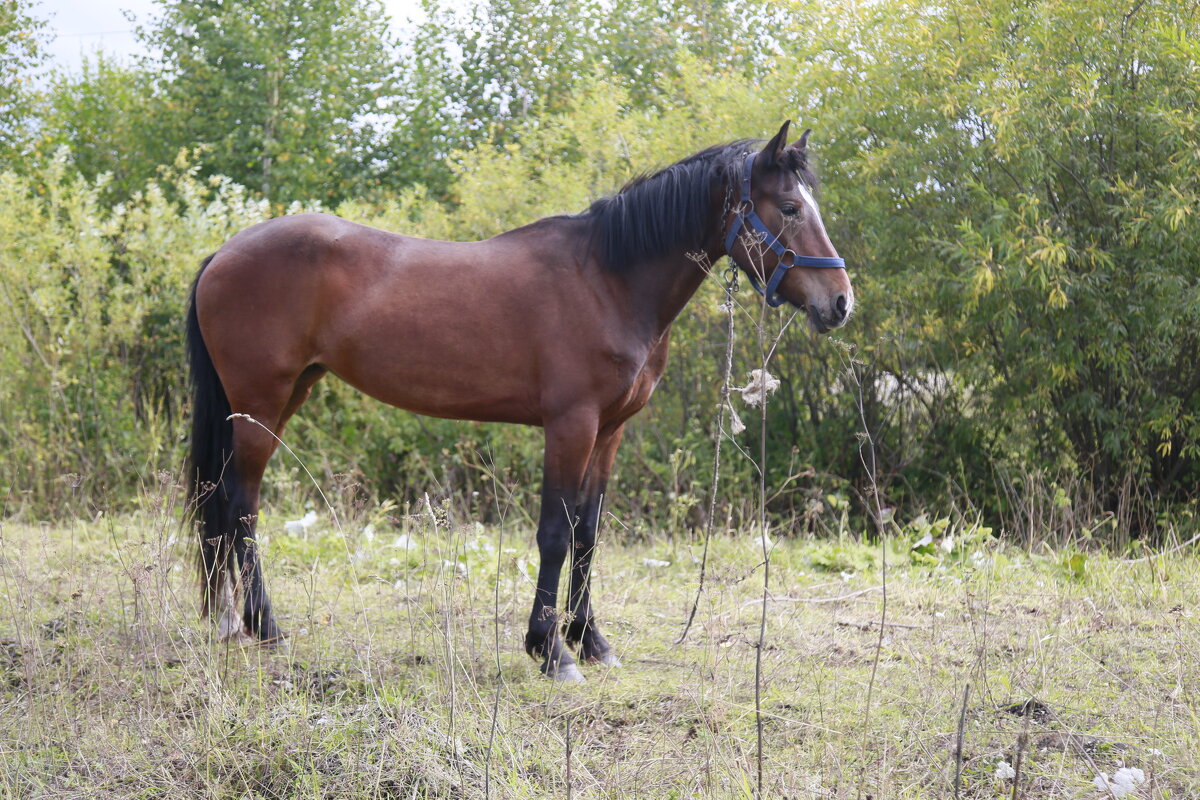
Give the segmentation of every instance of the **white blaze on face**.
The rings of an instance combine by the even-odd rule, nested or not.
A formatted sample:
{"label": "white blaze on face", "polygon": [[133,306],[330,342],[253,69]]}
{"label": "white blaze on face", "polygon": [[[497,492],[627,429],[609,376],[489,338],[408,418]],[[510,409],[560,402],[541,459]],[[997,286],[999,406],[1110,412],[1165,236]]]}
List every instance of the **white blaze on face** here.
{"label": "white blaze on face", "polygon": [[799,187],[800,192],[803,199],[817,218],[820,219],[820,212],[817,203],[808,188],[803,182],[800,182]]}
{"label": "white blaze on face", "polygon": [[800,180],[799,185],[799,190],[804,202],[808,205],[812,215],[812,219],[815,224],[820,237],[825,245],[829,247],[829,253],[834,253],[835,251],[832,244],[829,240],[817,203],[811,192],[804,182]]}

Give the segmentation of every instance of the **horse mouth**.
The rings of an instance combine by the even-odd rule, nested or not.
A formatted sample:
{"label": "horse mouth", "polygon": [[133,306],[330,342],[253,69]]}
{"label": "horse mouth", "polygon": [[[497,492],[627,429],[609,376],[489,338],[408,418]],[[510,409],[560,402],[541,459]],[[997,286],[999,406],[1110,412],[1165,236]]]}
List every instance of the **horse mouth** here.
{"label": "horse mouth", "polygon": [[817,310],[811,305],[806,306],[799,306],[807,311],[807,319],[810,327],[818,334],[826,334],[832,329],[831,326],[827,325]]}

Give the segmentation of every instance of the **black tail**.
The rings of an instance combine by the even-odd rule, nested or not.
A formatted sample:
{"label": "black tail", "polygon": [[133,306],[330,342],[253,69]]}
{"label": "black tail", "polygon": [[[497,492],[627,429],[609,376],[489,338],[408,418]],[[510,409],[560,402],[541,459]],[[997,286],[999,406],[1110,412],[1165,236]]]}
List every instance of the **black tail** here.
{"label": "black tail", "polygon": [[199,542],[199,569],[203,593],[201,613],[208,615],[220,598],[233,565],[231,502],[237,487],[232,465],[233,439],[232,424],[227,420],[231,413],[230,405],[199,328],[196,306],[196,290],[200,277],[214,256],[209,256],[202,263],[190,293],[186,327],[186,335],[192,391],[192,418],[188,470],[192,486],[190,520],[198,522]]}

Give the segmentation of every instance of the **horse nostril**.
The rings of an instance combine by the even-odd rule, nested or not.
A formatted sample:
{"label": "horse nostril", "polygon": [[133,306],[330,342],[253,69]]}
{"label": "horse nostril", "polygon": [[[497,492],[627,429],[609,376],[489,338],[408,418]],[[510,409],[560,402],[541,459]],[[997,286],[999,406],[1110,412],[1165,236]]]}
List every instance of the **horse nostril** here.
{"label": "horse nostril", "polygon": [[836,317],[838,321],[844,320],[846,316],[847,306],[847,299],[845,294],[839,294],[835,301],[835,309]]}

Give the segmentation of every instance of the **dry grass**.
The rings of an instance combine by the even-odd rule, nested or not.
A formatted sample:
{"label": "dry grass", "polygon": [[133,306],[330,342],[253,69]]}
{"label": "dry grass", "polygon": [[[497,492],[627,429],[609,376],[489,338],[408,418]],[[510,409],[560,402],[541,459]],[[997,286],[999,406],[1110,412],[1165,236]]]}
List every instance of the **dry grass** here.
{"label": "dry grass", "polygon": [[[430,797],[719,798],[749,796],[755,773],[754,675],[761,592],[761,552],[755,535],[719,535],[712,544],[710,580],[687,644],[672,646],[690,604],[699,545],[664,538],[619,545],[620,524],[610,524],[595,579],[598,611],[625,665],[618,670],[589,669],[585,685],[565,687],[543,680],[521,647],[536,563],[531,530],[481,529],[438,509],[437,534],[429,514],[390,521],[370,509],[340,532],[328,520],[303,537],[286,536],[281,516],[262,518],[269,583],[291,645],[282,651],[217,645],[195,617],[193,576],[168,508],[151,508],[137,517],[56,527],[3,523],[0,556],[0,797],[423,798]],[[891,556],[887,627],[867,729],[864,700],[878,633],[877,549],[854,542],[781,542],[774,549],[763,672],[766,797],[952,797],[954,749],[964,683],[972,684],[965,725],[962,797],[1009,797],[1013,786],[995,779],[997,761],[1011,762],[1026,723],[1029,743],[1021,765],[1021,797],[1100,798],[1092,778],[1126,763],[1146,771],[1138,798],[1200,797],[1198,718],[1200,559],[1183,553],[1133,564],[1097,554],[1029,554],[999,547],[982,532],[957,531],[955,552],[912,557],[906,543]],[[1033,697],[1031,718],[1015,714]],[[373,540],[361,531],[375,513]]]}

